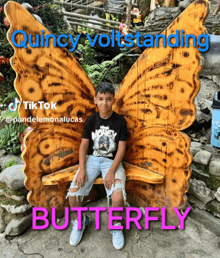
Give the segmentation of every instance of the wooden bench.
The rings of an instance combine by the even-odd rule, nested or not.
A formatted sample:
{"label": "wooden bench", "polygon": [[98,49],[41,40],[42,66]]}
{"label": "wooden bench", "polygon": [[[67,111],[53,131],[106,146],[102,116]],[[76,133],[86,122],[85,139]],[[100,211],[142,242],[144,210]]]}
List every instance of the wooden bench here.
{"label": "wooden bench", "polygon": [[[126,179],[127,181],[132,180],[137,180],[149,183],[156,184],[160,184],[164,182],[164,176],[158,173],[133,165],[130,164],[126,162],[123,162],[123,163],[125,167],[126,175]],[[79,167],[79,165],[75,165],[65,169],[61,170],[58,171],[49,175],[43,176],[42,179],[43,185],[57,185],[65,182],[72,181]],[[103,180],[101,176],[100,176],[95,180],[94,184],[102,184]]]}

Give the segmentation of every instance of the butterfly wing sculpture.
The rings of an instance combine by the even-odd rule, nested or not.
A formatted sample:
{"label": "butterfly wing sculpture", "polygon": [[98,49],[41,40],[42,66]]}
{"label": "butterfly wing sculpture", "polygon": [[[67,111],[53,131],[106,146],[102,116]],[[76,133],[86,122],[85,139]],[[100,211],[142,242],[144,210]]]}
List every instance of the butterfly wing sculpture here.
{"label": "butterfly wing sculpture", "polygon": [[[166,207],[172,216],[172,207],[182,208],[186,201],[185,194],[188,188],[188,183],[191,173],[189,167],[193,157],[189,154],[190,139],[180,131],[190,126],[194,121],[196,112],[194,99],[199,90],[198,74],[202,67],[203,60],[197,48],[193,47],[191,42],[189,47],[180,48],[162,47],[162,41],[160,47],[146,49],[132,67],[124,79],[116,95],[114,110],[125,117],[130,135],[124,160],[127,179],[126,188],[128,200],[131,204],[139,206]],[[27,43],[27,49],[14,47],[15,53],[12,59],[12,65],[17,75],[15,82],[15,87],[22,101],[19,110],[20,116],[24,118],[54,118],[53,122],[25,122],[34,129],[26,137],[26,148],[23,157],[25,164],[24,172],[26,176],[25,185],[29,191],[28,200],[34,206],[40,206],[49,209],[53,207],[61,210],[69,204],[65,198],[68,187],[78,167],[78,151],[84,122],[88,116],[97,111],[93,101],[95,91],[91,81],[72,56],[66,49],[51,46],[47,48],[31,48]],[[209,3],[205,0],[198,0],[193,3],[173,22],[162,33],[167,37],[179,30],[184,30],[186,34],[194,34],[196,38],[205,32],[203,23],[208,13]],[[16,2],[8,2],[5,10],[11,25],[8,35],[10,43],[12,34],[15,30],[22,30],[34,36],[44,30],[46,34],[51,34],[31,15]],[[39,109],[33,110],[25,108],[24,101],[41,101],[57,103],[57,109]],[[64,117],[69,118],[81,117],[83,122],[59,122],[54,119]],[[18,35],[16,41],[23,40],[22,36]],[[96,183],[102,183],[99,179]]]}

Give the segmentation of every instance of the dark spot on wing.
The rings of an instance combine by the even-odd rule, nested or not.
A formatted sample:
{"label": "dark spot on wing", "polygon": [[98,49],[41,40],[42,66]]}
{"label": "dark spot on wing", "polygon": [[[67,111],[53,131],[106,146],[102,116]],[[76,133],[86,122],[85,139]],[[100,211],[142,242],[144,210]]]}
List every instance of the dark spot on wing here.
{"label": "dark spot on wing", "polygon": [[188,115],[192,116],[193,115],[193,111],[190,109],[184,109],[180,110],[179,114],[182,116],[188,116]]}
{"label": "dark spot on wing", "polygon": [[173,64],[172,67],[174,69],[176,69],[180,67],[182,65],[178,64]]}
{"label": "dark spot on wing", "polygon": [[62,83],[58,83],[54,82],[50,85],[55,86],[60,86],[61,84]]}
{"label": "dark spot on wing", "polygon": [[60,99],[57,103],[58,106],[62,105],[63,101],[61,100]]}
{"label": "dark spot on wing", "polygon": [[121,97],[117,103],[119,107],[122,107],[124,103],[123,99]]}
{"label": "dark spot on wing", "polygon": [[169,76],[172,72],[172,69],[169,70],[164,72],[161,74]]}
{"label": "dark spot on wing", "polygon": [[152,112],[152,110],[148,109],[141,109],[142,112],[147,114],[151,114]]}
{"label": "dark spot on wing", "polygon": [[83,112],[79,110],[77,113],[77,117],[78,115],[79,117],[83,115]]}
{"label": "dark spot on wing", "polygon": [[176,149],[178,153],[183,154],[183,153],[180,149]]}

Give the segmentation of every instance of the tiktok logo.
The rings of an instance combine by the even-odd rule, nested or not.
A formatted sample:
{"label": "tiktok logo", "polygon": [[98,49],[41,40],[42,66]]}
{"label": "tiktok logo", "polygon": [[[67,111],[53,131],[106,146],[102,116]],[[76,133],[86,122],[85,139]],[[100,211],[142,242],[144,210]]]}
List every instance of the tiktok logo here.
{"label": "tiktok logo", "polygon": [[18,109],[18,105],[21,103],[19,99],[18,98],[14,98],[14,102],[10,103],[8,106],[9,111],[12,112],[16,111]]}
{"label": "tiktok logo", "polygon": [[[50,103],[45,102],[43,101],[39,101],[35,103],[36,102],[28,101],[23,101],[24,107],[24,108],[29,110],[38,109],[46,109],[44,110],[53,109],[57,109],[56,104],[58,103],[53,103],[53,101]],[[21,104],[20,100],[18,98],[14,98],[14,102],[10,103],[8,107],[9,111],[12,112],[16,111],[18,109],[18,105]]]}

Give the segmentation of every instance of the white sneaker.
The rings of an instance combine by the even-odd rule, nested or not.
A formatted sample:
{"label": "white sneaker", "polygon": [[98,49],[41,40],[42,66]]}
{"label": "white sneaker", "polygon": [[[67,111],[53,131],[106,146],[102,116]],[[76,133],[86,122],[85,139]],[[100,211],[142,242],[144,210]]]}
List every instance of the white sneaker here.
{"label": "white sneaker", "polygon": [[78,221],[76,220],[72,221],[73,225],[72,231],[70,237],[70,244],[71,246],[75,246],[78,245],[82,238],[85,227],[89,224],[89,217],[87,215],[83,214],[82,227],[80,231],[78,228]]}
{"label": "white sneaker", "polygon": [[[124,246],[124,241],[123,230],[113,230],[111,231],[112,237],[112,242],[115,249],[119,250],[123,248]],[[121,223],[118,223],[113,226],[121,226]]]}

